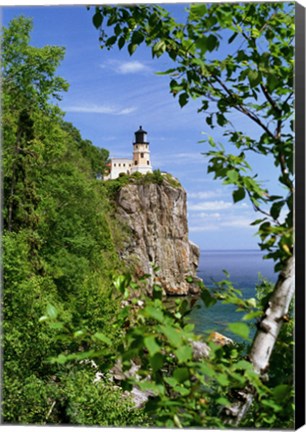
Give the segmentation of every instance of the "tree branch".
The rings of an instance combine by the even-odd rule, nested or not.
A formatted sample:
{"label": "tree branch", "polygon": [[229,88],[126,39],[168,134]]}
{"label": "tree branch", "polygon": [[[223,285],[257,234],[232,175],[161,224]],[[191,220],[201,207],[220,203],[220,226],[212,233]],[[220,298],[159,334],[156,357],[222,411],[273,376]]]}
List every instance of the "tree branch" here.
{"label": "tree branch", "polygon": [[[274,134],[270,131],[268,127],[262,123],[262,122],[253,112],[246,108],[246,106],[240,103],[237,104],[232,107],[236,109],[246,115],[260,126],[271,138],[275,139]],[[225,84],[219,77],[215,76],[214,77],[214,78],[218,83],[226,92],[234,101],[236,97],[235,95]]]}
{"label": "tree branch", "polygon": [[275,110],[277,114],[279,114],[281,113],[281,109],[277,106],[277,104],[273,99],[265,86],[261,83],[260,86],[263,93],[266,99],[270,104],[274,110]]}

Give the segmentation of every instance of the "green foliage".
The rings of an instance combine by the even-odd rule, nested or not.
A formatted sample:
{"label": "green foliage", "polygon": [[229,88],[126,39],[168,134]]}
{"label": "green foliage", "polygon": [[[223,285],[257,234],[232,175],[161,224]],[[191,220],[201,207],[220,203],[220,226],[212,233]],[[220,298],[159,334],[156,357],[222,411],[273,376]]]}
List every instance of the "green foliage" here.
{"label": "green foliage", "polygon": [[106,165],[109,160],[109,151],[103,148],[99,148],[94,146],[91,141],[82,139],[80,132],[70,123],[64,121],[62,126],[64,131],[68,133],[70,138],[72,138],[73,144],[75,146],[79,149],[84,158],[89,162],[93,178],[101,177],[106,169]]}
{"label": "green foliage", "polygon": [[167,183],[176,188],[181,187],[181,185],[178,180],[171,175],[167,173],[162,173],[159,169],[149,173],[143,174],[137,171],[130,175],[125,174],[120,176],[116,179],[112,180],[108,180],[105,182],[105,186],[111,196],[116,196],[116,195],[122,187],[128,184],[144,185],[147,184],[156,184],[160,185],[166,182]]}
{"label": "green foliage", "polygon": [[[116,291],[129,301],[115,318],[117,327],[126,329],[112,361],[120,359],[125,371],[134,364],[138,365],[137,373],[127,377],[121,384],[122,388],[129,390],[134,386],[143,391],[150,391],[150,396],[144,407],[145,424],[149,426],[168,427],[191,427],[220,428],[224,427],[224,407],[230,407],[238,392],[243,392],[247,388],[253,388],[258,395],[251,411],[243,422],[243,426],[250,428],[262,425],[269,427],[280,426],[282,422],[292,428],[293,421],[291,385],[279,376],[270,378],[266,383],[262,382],[260,376],[254,372],[252,365],[247,359],[248,345],[236,342],[224,345],[216,344],[209,336],[206,340],[194,334],[194,325],[190,323],[188,318],[190,307],[186,299],[176,299],[171,308],[167,306],[161,295],[162,291],[160,285],[153,285],[152,298],[142,294],[138,284],[133,281],[130,275],[122,275],[115,278],[113,282]],[[258,311],[259,305],[255,298],[243,299],[240,292],[226,279],[217,284],[215,292],[205,294],[236,306],[238,311],[243,310],[245,322],[235,323],[228,326],[228,330],[247,340],[255,316],[250,318],[251,312]],[[77,359],[96,357],[103,365],[107,364],[110,342],[105,334],[97,335],[104,345],[103,351],[91,351],[86,353],[64,354],[52,359],[55,364],[68,364]],[[206,341],[206,354],[199,356],[194,354],[194,344]],[[136,426],[134,417],[130,425]],[[145,276],[142,282],[147,281]],[[201,285],[202,290],[207,290]]]}
{"label": "green foliage", "polygon": [[[176,299],[174,308],[167,307],[161,297],[161,286],[153,285],[152,298],[142,295],[137,284],[128,275],[114,278],[114,286],[126,298],[131,300],[138,291],[138,297],[125,306],[116,318],[119,327],[126,329],[126,333],[118,347],[116,359],[120,358],[124,368],[128,370],[134,361],[139,367],[137,374],[127,378],[122,384],[123,388],[130,389],[135,384],[141,391],[150,391],[151,396],[143,408],[147,416],[146,421],[148,426],[171,427],[215,427],[220,428],[224,426],[224,418],[220,413],[223,407],[230,406],[236,394],[251,386],[256,390],[258,396],[251,412],[243,424],[246,427],[255,427],[259,425],[280,425],[279,413],[285,409],[285,414],[280,418],[292,426],[292,419],[289,414],[292,403],[290,391],[283,400],[281,395],[290,390],[290,385],[269,382],[267,386],[254,371],[251,363],[244,358],[246,347],[238,343],[222,346],[206,339],[209,354],[200,358],[194,355],[193,344],[204,340],[194,334],[194,326],[188,322],[189,307],[187,299]],[[236,305],[239,310],[244,309],[245,317],[258,307],[255,299],[242,299],[239,292],[226,280],[220,283],[217,292],[210,295],[221,296],[222,300]],[[249,325],[242,323],[238,323],[228,327],[240,336],[246,337],[249,332]],[[101,339],[107,347],[109,341],[101,334]],[[102,352],[87,355],[103,355]],[[142,301],[141,306],[135,306],[140,300]],[[71,360],[67,356],[65,361]]]}
{"label": "green foliage", "polygon": [[[8,377],[6,381],[10,380],[10,387],[15,391],[4,395],[4,405],[12,406],[15,410],[12,421],[24,424],[54,425],[63,423],[76,425],[101,426],[125,426],[145,424],[145,416],[141,410],[136,410],[129,398],[125,396],[120,388],[116,387],[101,375],[97,381],[95,368],[87,364],[78,364],[80,365],[61,368],[53,379],[47,382],[33,374],[22,382]],[[11,420],[7,416],[6,421]]]}
{"label": "green foliage", "polygon": [[[128,418],[138,415],[129,410],[127,402],[122,401],[123,413],[119,413],[117,393],[110,384],[99,387],[88,413],[79,411],[80,418],[68,406],[66,390],[61,386],[68,375],[67,388],[72,393],[81,395],[77,374],[73,379],[69,365],[46,362],[49,357],[57,357],[62,353],[81,353],[93,349],[98,351],[105,346],[100,336],[104,333],[112,345],[111,357],[120,340],[122,329],[113,327],[112,317],[120,312],[120,298],[112,295],[111,287],[112,273],[121,266],[116,250],[120,228],[115,227],[108,195],[101,181],[95,179],[103,171],[108,158],[108,151],[97,148],[82,138],[78,130],[63,120],[63,115],[58,108],[50,102],[50,98],[60,97],[59,91],[67,89],[66,83],[54,74],[65,52],[59,47],[36,48],[29,45],[32,24],[29,19],[21,18],[12,21],[8,28],[4,29],[2,47],[3,87],[3,185],[5,198],[3,204],[3,248],[4,252],[3,329],[4,370],[3,381],[3,419],[6,423],[63,424],[71,419],[92,424],[97,411],[101,408],[101,416],[95,420],[106,425],[115,422],[128,424]],[[92,376],[88,375],[84,381],[84,400],[89,400],[89,383]],[[114,397],[105,397],[111,393]],[[103,404],[102,392],[105,396]]]}
{"label": "green foliage", "polygon": [[124,426],[139,425],[144,423],[145,418],[141,410],[136,410],[130,400],[123,393],[121,389],[111,384],[107,379],[103,378],[95,382],[95,374],[89,370],[76,368],[64,376],[62,384],[64,389],[63,396],[65,398],[66,412],[69,420],[69,424],[79,425],[100,426]]}

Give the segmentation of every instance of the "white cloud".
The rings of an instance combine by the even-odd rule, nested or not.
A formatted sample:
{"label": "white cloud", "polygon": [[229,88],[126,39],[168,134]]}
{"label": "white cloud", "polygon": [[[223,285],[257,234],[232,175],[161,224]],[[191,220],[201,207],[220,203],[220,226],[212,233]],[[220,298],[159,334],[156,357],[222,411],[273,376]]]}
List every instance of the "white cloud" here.
{"label": "white cloud", "polygon": [[220,219],[221,215],[220,213],[200,213],[198,216],[201,218],[206,219],[204,218],[215,219]]}
{"label": "white cloud", "polygon": [[210,231],[223,230],[232,228],[243,229],[247,228],[250,229],[255,229],[251,225],[250,227],[251,219],[238,217],[230,217],[227,221],[225,218],[222,222],[220,219],[220,215],[216,213],[211,215],[201,214],[202,222],[199,220],[195,221],[195,225],[190,224],[189,232],[205,232]]}
{"label": "white cloud", "polygon": [[138,109],[135,107],[126,107],[128,108],[121,109],[118,113],[118,115],[126,115],[134,112]]}
{"label": "white cloud", "polygon": [[209,224],[203,223],[202,225],[198,225],[192,226],[189,227],[189,232],[200,232],[215,231],[220,229],[220,227],[218,225],[214,224]]}
{"label": "white cloud", "polygon": [[87,113],[99,114],[114,115],[127,115],[136,111],[137,109],[138,108],[132,106],[124,108],[112,105],[101,105],[91,104],[87,105],[86,104],[82,105],[75,105],[61,108],[66,112]]}
{"label": "white cloud", "polygon": [[232,218],[228,220],[225,220],[220,224],[224,227],[228,227],[247,228],[251,228],[250,224],[252,221],[252,219],[250,218],[236,217],[232,217]]}
{"label": "white cloud", "polygon": [[151,69],[142,63],[138,61],[129,61],[131,62],[126,62],[119,65],[117,71],[122,74],[132,74],[147,71]]}
{"label": "white cloud", "polygon": [[196,152],[190,152],[188,153],[171,153],[155,155],[154,159],[157,165],[161,167],[170,166],[168,167],[175,166],[184,166],[193,164],[193,166],[198,165],[196,166],[203,167],[206,163],[206,162],[200,153]]}
{"label": "white cloud", "polygon": [[208,191],[194,192],[188,193],[188,198],[200,199],[205,199],[219,197],[225,195],[226,191],[220,189],[216,189],[218,190]]}
{"label": "white cloud", "polygon": [[218,201],[208,201],[195,204],[189,204],[188,206],[188,210],[199,211],[211,211],[222,210],[227,209],[232,207],[234,205],[230,202],[226,202],[222,200]]}
{"label": "white cloud", "polygon": [[115,73],[127,75],[125,74],[131,74],[142,73],[151,71],[151,68],[149,67],[145,64],[139,61],[131,61],[123,62],[116,60],[109,60],[100,66],[104,69],[108,68],[112,69]]}

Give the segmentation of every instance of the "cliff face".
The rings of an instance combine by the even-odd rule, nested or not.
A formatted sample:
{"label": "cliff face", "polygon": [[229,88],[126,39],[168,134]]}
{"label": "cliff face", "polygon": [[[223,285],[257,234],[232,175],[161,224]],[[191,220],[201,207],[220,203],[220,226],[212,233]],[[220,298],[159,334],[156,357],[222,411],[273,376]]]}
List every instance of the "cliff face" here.
{"label": "cliff face", "polygon": [[[122,258],[127,262],[133,263],[138,271],[138,275],[145,274],[151,274],[151,284],[154,280],[159,282],[167,294],[180,295],[199,292],[196,284],[187,282],[186,277],[191,276],[195,279],[200,254],[198,246],[188,240],[188,232],[186,198],[186,192],[181,186],[175,187],[165,180],[161,184],[152,183],[148,184],[127,184],[120,189],[117,196],[117,211],[119,219],[130,229],[130,235],[125,246]],[[152,263],[160,268],[157,274],[153,276]]]}

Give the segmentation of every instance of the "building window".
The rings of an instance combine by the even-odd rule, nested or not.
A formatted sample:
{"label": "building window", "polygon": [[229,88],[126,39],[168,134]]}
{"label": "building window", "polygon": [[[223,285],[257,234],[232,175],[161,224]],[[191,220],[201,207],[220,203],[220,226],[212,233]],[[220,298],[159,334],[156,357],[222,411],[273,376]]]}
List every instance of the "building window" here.
{"label": "building window", "polygon": [[125,163],[123,163],[123,167],[125,167]]}
{"label": "building window", "polygon": [[138,145],[136,145],[136,149],[138,149]]}
{"label": "building window", "polygon": [[148,165],[150,165],[150,161],[148,159],[147,164]]}
{"label": "building window", "polygon": [[114,163],[114,167],[116,167],[116,163]]}
{"label": "building window", "polygon": [[136,159],[134,163],[135,163],[136,166],[138,163],[138,161]]}
{"label": "building window", "polygon": [[144,153],[141,153],[141,158],[144,158]]}
{"label": "building window", "polygon": [[129,166],[130,168],[132,164],[129,164]]}
{"label": "building window", "polygon": [[121,163],[119,163],[118,166],[121,167]]}

